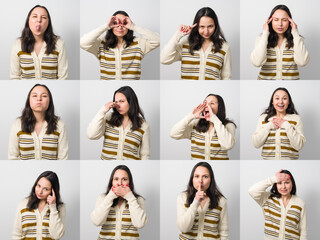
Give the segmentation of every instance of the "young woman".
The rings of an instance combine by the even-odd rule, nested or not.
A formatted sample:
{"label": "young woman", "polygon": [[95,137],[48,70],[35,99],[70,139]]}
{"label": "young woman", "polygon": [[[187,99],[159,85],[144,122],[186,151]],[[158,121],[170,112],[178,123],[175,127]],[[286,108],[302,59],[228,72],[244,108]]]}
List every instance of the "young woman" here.
{"label": "young woman", "polygon": [[11,60],[10,79],[67,79],[68,75],[68,64],[67,55],[64,43],[58,36],[54,34],[50,15],[48,11],[44,6],[37,5],[32,8],[28,14],[21,37],[14,43],[11,54]]}
{"label": "young woman", "polygon": [[227,203],[225,198],[218,188],[216,184],[213,172],[211,166],[205,162],[199,162],[193,167],[190,177],[187,189],[178,196],[177,203],[177,224],[181,232],[179,239],[207,239],[228,240],[228,216]]}
{"label": "young woman", "polygon": [[[181,79],[186,80],[206,80],[231,79],[231,55],[230,48],[224,36],[220,27],[216,13],[210,7],[204,7],[197,12],[192,25],[193,26],[181,25],[170,41],[168,43],[161,52],[161,58],[160,60],[162,64],[170,64],[177,61],[181,61]],[[182,37],[189,35],[187,39]]]}
{"label": "young woman", "polygon": [[[277,239],[282,240],[286,239],[307,240],[307,219],[304,200],[296,196],[296,186],[295,181],[291,173],[287,170],[280,170],[272,177],[257,183],[249,189],[249,193],[251,196],[263,209],[265,221],[264,234],[264,239],[268,240]],[[266,191],[271,185],[272,187],[270,191]]]}
{"label": "young woman", "polygon": [[[94,140],[99,139],[104,135],[104,142],[101,157],[102,160],[145,160],[150,158],[150,133],[149,126],[145,120],[144,115],[141,109],[136,95],[132,88],[128,86],[124,86],[115,91],[112,102],[109,102],[102,107],[90,123],[87,129],[87,135],[89,139]],[[109,111],[113,108],[113,112]]]}
{"label": "young woman", "polygon": [[226,117],[226,113],[224,101],[221,96],[214,94],[209,94],[206,98],[204,102],[195,107],[189,114],[176,124],[171,130],[170,136],[175,139],[191,139],[191,159],[198,160],[196,159],[215,160],[229,160],[227,153],[227,150],[233,148],[235,141],[235,129],[237,125]]}
{"label": "young woman", "polygon": [[261,67],[261,70],[258,77],[259,80],[296,80],[300,79],[297,65],[304,66],[309,62],[309,55],[304,44],[303,38],[299,35],[296,23],[293,21],[292,16],[288,7],[284,5],[278,5],[271,11],[270,15],[263,26],[263,32],[256,40],[254,49],[251,54],[251,61],[254,66]]}
{"label": "young woman", "polygon": [[101,230],[98,239],[139,239],[139,234],[137,229],[145,226],[147,218],[144,208],[144,199],[134,191],[134,185],[132,176],[129,168],[124,165],[119,165],[113,169],[109,181],[106,192],[100,195],[97,200],[95,208],[91,214],[91,221],[97,226],[101,226]]}
{"label": "young woman", "polygon": [[29,196],[20,202],[18,206],[13,230],[12,239],[49,239],[47,240],[59,239],[65,234],[65,217],[66,213],[65,206],[60,197],[60,188],[58,176],[53,171],[45,171],[39,175],[33,186]]}
{"label": "young woman", "polygon": [[[100,60],[100,75],[102,80],[139,80],[141,73],[141,61],[145,54],[156,48],[160,45],[160,35],[151,31],[140,27],[134,24],[129,17],[129,15],[124,11],[116,11],[111,17],[108,22],[83,36],[80,41],[80,47],[85,50],[95,55]],[[138,33],[141,36],[138,38],[134,36],[134,31]],[[105,31],[106,33],[105,37],[100,37]]]}
{"label": "young woman", "polygon": [[294,160],[299,158],[299,151],[303,146],[306,140],[303,133],[303,125],[301,117],[298,114],[294,106],[291,96],[286,88],[277,88],[273,93],[267,109],[263,112],[258,121],[258,124],[255,132],[252,137],[253,145],[257,148],[263,146],[262,151],[262,155],[263,159],[279,160],[283,159],[290,160]]}
{"label": "young woman", "polygon": [[42,159],[47,160],[64,160],[68,158],[68,145],[67,134],[64,123],[54,114],[54,105],[52,95],[49,89],[45,85],[35,84],[29,92],[22,114],[14,123],[11,128],[9,141],[8,156],[8,160],[33,160],[31,159],[40,160]]}

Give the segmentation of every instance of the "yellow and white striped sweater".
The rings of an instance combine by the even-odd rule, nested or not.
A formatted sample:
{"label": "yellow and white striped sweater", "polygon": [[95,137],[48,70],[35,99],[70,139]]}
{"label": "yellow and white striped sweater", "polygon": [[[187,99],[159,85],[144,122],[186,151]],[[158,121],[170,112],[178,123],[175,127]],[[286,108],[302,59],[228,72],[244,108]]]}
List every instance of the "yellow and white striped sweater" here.
{"label": "yellow and white striped sweater", "polygon": [[180,121],[171,129],[170,136],[175,139],[191,139],[191,159],[196,160],[230,160],[226,152],[233,147],[235,143],[235,124],[229,123],[224,126],[217,116],[213,115],[210,121],[215,125],[211,131],[211,132],[202,133],[198,132],[195,128],[199,120],[200,119],[196,119],[192,113],[188,115]]}
{"label": "yellow and white striped sweater", "polygon": [[266,189],[273,185],[273,184],[277,182],[276,176],[272,177],[257,183],[249,189],[249,193],[256,202],[262,207],[263,213],[265,219],[264,236],[264,240],[307,240],[307,224],[306,209],[304,201],[298,197],[293,194],[286,208],[283,203],[281,198],[270,198],[270,192],[266,192]]}
{"label": "yellow and white striped sweater", "polygon": [[101,230],[98,237],[98,240],[112,239],[117,240],[130,239],[135,240],[139,239],[139,234],[137,229],[144,227],[147,221],[147,217],[145,213],[144,206],[144,201],[142,197],[135,198],[132,192],[127,193],[124,197],[125,200],[120,207],[116,206],[112,208],[113,200],[118,197],[111,191],[107,194],[101,194],[98,198],[96,202],[95,208],[91,214],[91,219],[96,226],[101,226]]}
{"label": "yellow and white striped sweater", "polygon": [[116,46],[116,48],[109,48],[107,51],[104,47],[104,37],[99,36],[108,30],[109,30],[108,24],[104,24],[96,29],[82,36],[80,42],[80,47],[85,50],[95,55],[100,60],[100,76],[101,80],[139,80],[141,75],[141,61],[146,54],[160,45],[160,39],[159,34],[152,32],[151,31],[137,26],[133,24],[131,30],[135,31],[140,34],[140,38],[135,38],[132,44],[126,48],[124,47],[125,41],[119,50]]}
{"label": "yellow and white striped sweater", "polygon": [[21,39],[17,39],[13,46],[11,54],[11,58],[10,79],[28,79],[26,80],[39,79],[49,80],[58,79],[68,79],[68,62],[67,55],[65,47],[64,42],[59,38],[56,43],[56,48],[53,53],[49,55],[45,53],[47,45],[45,41],[38,55],[33,51],[30,53],[23,52],[21,48]]}
{"label": "yellow and white striped sweater", "polygon": [[106,110],[105,106],[103,106],[92,120],[89,125],[87,129],[87,134],[88,138],[93,140],[100,139],[103,135],[104,137],[103,147],[101,157],[102,160],[146,160],[150,159],[150,132],[149,125],[145,122],[143,122],[141,127],[133,132],[131,129],[132,125],[131,121],[128,125],[124,130],[122,126],[116,127],[112,127],[109,125],[109,121],[112,115],[112,113]]}
{"label": "yellow and white striped sweater", "polygon": [[272,120],[273,117],[269,118],[267,124],[265,121],[266,113],[260,116],[256,130],[252,137],[253,144],[257,148],[263,146],[262,150],[262,154],[263,159],[268,160],[297,160],[299,157],[299,151],[303,146],[306,140],[304,136],[303,129],[303,125],[302,120],[300,116],[295,114],[287,114],[284,118],[285,121],[279,129],[275,129]]}
{"label": "yellow and white striped sweater", "polygon": [[257,80],[299,80],[300,78],[298,69],[298,65],[301,66],[305,66],[309,61],[309,54],[304,44],[303,38],[299,34],[297,30],[292,31],[294,45],[293,48],[287,49],[287,42],[286,38],[282,43],[281,47],[277,46],[273,48],[267,48],[269,32],[265,31],[257,38],[255,43],[255,47],[251,54],[251,61],[253,65],[257,67],[262,67]]}
{"label": "yellow and white striped sweater", "polygon": [[17,210],[12,236],[12,240],[19,240],[23,239],[28,240],[58,240],[64,235],[65,231],[65,226],[64,228],[66,211],[64,205],[60,205],[59,212],[57,209],[56,204],[48,205],[47,203],[40,214],[39,209],[31,210],[27,209],[28,197],[19,203]]}
{"label": "yellow and white striped sweater", "polygon": [[213,209],[209,209],[210,199],[207,200],[203,208],[201,208],[200,203],[196,199],[189,207],[186,203],[187,196],[186,192],[182,192],[178,197],[177,202],[177,225],[181,232],[178,239],[185,240],[199,240],[206,239],[227,240],[229,235],[228,220],[228,216],[227,203],[225,198],[221,198],[217,207]]}
{"label": "yellow and white striped sweater", "polygon": [[160,60],[162,64],[170,64],[177,61],[181,61],[181,79],[186,80],[218,80],[231,79],[231,53],[229,45],[225,42],[224,42],[220,51],[215,53],[214,50],[214,46],[212,42],[204,52],[202,48],[200,50],[196,50],[193,55],[190,54],[189,49],[189,43],[187,38],[182,38],[185,35],[179,31],[177,31],[168,43],[162,50]]}
{"label": "yellow and white striped sweater", "polygon": [[66,129],[64,124],[62,120],[58,120],[57,127],[56,131],[52,134],[47,134],[47,122],[45,122],[38,136],[34,130],[32,133],[26,133],[21,130],[21,120],[19,117],[14,123],[11,128],[9,140],[8,155],[8,159],[11,160],[66,160],[68,157],[68,141]]}

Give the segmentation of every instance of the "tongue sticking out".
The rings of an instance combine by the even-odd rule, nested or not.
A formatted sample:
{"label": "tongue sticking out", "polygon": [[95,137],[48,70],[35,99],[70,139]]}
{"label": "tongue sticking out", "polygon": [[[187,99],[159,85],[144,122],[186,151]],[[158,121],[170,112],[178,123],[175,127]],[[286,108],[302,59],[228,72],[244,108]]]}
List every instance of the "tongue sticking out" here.
{"label": "tongue sticking out", "polygon": [[40,25],[36,26],[36,30],[39,31],[40,31],[40,26],[38,26]]}

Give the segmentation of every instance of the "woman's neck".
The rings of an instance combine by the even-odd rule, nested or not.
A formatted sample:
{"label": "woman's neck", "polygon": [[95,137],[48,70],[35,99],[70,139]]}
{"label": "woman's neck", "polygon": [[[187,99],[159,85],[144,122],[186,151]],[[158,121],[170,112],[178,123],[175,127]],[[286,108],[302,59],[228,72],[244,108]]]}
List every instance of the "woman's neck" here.
{"label": "woman's neck", "polygon": [[34,116],[35,116],[36,120],[37,123],[41,123],[45,121],[45,113],[43,112],[33,112]]}
{"label": "woman's neck", "polygon": [[124,41],[123,37],[117,37],[118,41],[117,46],[117,48],[121,48],[121,46],[122,46]]}
{"label": "woman's neck", "polygon": [[276,117],[279,118],[284,118],[286,115],[286,113],[281,113],[277,112]]}
{"label": "woman's neck", "polygon": [[43,36],[44,35],[39,36],[35,35],[33,35],[35,39],[35,43],[42,43],[44,41]]}

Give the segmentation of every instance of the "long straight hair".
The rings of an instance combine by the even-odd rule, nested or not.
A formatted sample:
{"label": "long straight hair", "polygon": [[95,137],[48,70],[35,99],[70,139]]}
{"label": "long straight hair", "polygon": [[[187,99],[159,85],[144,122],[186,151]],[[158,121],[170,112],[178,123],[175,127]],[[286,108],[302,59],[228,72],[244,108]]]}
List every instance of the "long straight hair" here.
{"label": "long straight hair", "polygon": [[187,193],[187,200],[186,205],[190,206],[194,200],[196,194],[198,190],[194,188],[193,183],[194,173],[197,167],[201,166],[207,168],[209,172],[210,176],[210,185],[205,194],[209,197],[210,201],[209,209],[212,209],[217,207],[219,203],[221,197],[225,197],[223,195],[218,188],[217,184],[216,184],[213,171],[211,165],[206,162],[199,162],[194,166],[190,175],[190,176],[187,189],[185,192]]}
{"label": "long straight hair", "polygon": [[[116,47],[118,43],[118,39],[114,33],[113,34],[113,29],[109,29],[106,34],[105,39],[104,47],[107,51],[110,48],[114,48]],[[127,33],[123,38],[123,39],[125,42],[125,48],[129,47],[132,44],[135,37],[134,36],[134,32],[131,30],[129,28]],[[123,16],[129,17],[129,16],[125,11],[119,10],[120,11],[116,11],[112,16],[116,16],[118,14],[125,15]]]}
{"label": "long straight hair", "polygon": [[54,34],[52,24],[51,18],[49,12],[46,7],[39,5],[35,5],[29,12],[26,20],[25,25],[20,38],[21,40],[21,47],[22,51],[29,53],[31,53],[34,49],[35,39],[31,30],[29,26],[29,19],[33,10],[38,7],[43,8],[47,12],[48,18],[48,26],[45,32],[44,33],[43,39],[46,43],[47,44],[46,49],[46,54],[52,54],[56,47],[56,42],[58,38],[58,36]]}
{"label": "long straight hair", "polygon": [[[292,183],[292,189],[290,193],[291,195],[295,195],[296,193],[296,184],[293,176],[290,171],[286,170],[283,170],[279,173],[284,173],[289,175],[290,177],[290,179]],[[271,191],[271,198],[280,198],[281,196],[281,195],[278,191],[277,187],[277,183],[274,183],[270,191]]]}
{"label": "long straight hair", "polygon": [[[142,196],[136,193],[134,189],[134,184],[132,175],[130,169],[125,165],[117,165],[113,170],[110,176],[106,191],[106,195],[109,193],[113,186],[113,181],[114,175],[117,170],[123,170],[127,172],[129,179],[129,187],[131,191],[136,198],[141,197],[143,197]],[[112,205],[113,207],[117,205],[119,201],[119,198],[117,198],[113,200],[113,204]]]}
{"label": "long straight hair", "polygon": [[52,134],[57,128],[57,123],[59,119],[59,117],[55,115],[54,108],[53,98],[51,93],[49,89],[46,85],[40,84],[35,84],[31,89],[28,94],[22,114],[20,118],[21,120],[21,127],[22,131],[28,133],[33,133],[36,122],[36,119],[30,105],[30,96],[33,89],[38,86],[44,87],[47,91],[49,96],[49,104],[48,108],[45,113],[45,119],[48,125],[47,128],[47,134]]}
{"label": "long straight hair", "polygon": [[[223,99],[220,95],[214,94],[209,94],[206,98],[210,97],[208,96],[213,96],[217,98],[218,102],[218,111],[216,115],[222,123],[224,125],[231,123],[235,125],[236,128],[236,124],[232,121],[230,119],[226,118],[226,113],[225,104]],[[207,132],[209,128],[210,124],[210,122],[205,119],[200,119],[196,126],[196,131],[201,132]]]}
{"label": "long straight hair", "polygon": [[[272,21],[268,24],[269,27],[269,31],[270,33],[268,37],[268,43],[267,48],[272,48],[277,46],[279,37],[278,36],[278,35],[274,30],[272,26]],[[287,46],[286,46],[288,49],[293,47],[294,43],[293,42],[293,36],[291,32],[292,28],[290,24],[289,25],[288,29],[284,32],[284,36],[287,40]],[[281,10],[286,11],[290,18],[293,18],[289,9],[286,5],[276,5],[272,10],[269,16],[269,19],[277,10]]]}
{"label": "long straight hair", "polygon": [[201,48],[204,41],[203,37],[199,34],[198,30],[200,19],[205,16],[213,19],[215,25],[215,29],[210,39],[213,42],[214,46],[214,52],[219,52],[222,47],[223,43],[227,41],[226,40],[222,31],[219,24],[218,18],[214,10],[209,7],[204,7],[199,10],[196,14],[193,23],[198,25],[192,29],[188,38],[189,43],[190,47],[189,51],[193,56],[193,54],[195,50],[199,50]]}
{"label": "long straight hair", "polygon": [[298,112],[296,110],[290,94],[288,90],[286,88],[280,87],[276,89],[275,89],[272,95],[270,100],[269,105],[262,114],[267,114],[265,118],[265,122],[267,123],[269,118],[276,115],[277,114],[276,110],[273,105],[273,98],[275,94],[278,90],[281,90],[286,92],[289,98],[289,104],[287,110],[286,108],[286,113],[289,114],[298,114]]}
{"label": "long straight hair", "polygon": [[56,173],[51,171],[45,171],[39,175],[34,184],[28,197],[28,201],[27,206],[28,210],[37,209],[38,205],[40,201],[37,197],[35,191],[36,186],[40,179],[44,177],[45,178],[50,182],[53,190],[54,190],[56,199],[56,204],[58,211],[61,204],[62,205],[63,203],[61,199],[60,192],[60,186],[58,177]]}

